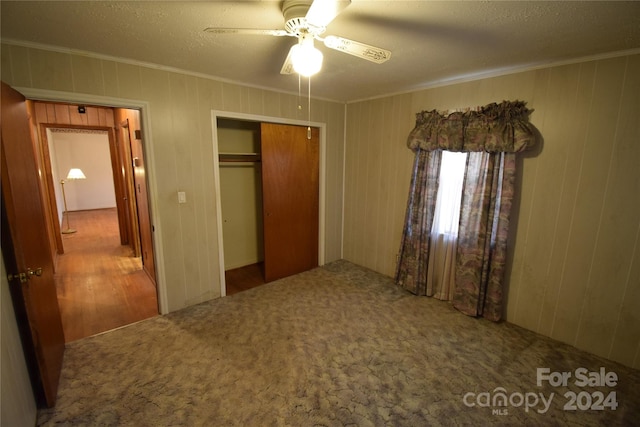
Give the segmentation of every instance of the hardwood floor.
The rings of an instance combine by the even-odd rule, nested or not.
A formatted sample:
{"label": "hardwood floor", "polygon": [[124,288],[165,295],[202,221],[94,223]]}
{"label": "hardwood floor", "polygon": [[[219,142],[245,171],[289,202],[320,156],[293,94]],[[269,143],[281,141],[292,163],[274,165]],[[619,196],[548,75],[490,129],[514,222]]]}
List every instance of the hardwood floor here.
{"label": "hardwood floor", "polygon": [[259,263],[225,271],[226,295],[230,295],[259,286],[265,283],[263,271],[263,263]]}
{"label": "hardwood floor", "polygon": [[64,254],[58,257],[55,279],[65,337],[65,341],[69,342],[158,315],[157,293],[155,287],[142,268],[141,258],[132,257],[132,250],[127,246],[120,245],[116,208],[85,211],[70,212],[69,220],[71,228],[76,229],[77,233],[63,234]]}

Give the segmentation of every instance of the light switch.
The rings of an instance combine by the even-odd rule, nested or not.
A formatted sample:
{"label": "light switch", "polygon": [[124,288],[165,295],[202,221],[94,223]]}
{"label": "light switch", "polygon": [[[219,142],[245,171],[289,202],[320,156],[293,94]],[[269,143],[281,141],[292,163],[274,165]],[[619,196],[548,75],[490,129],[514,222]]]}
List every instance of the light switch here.
{"label": "light switch", "polygon": [[182,191],[178,191],[178,202],[181,204],[186,203],[186,193]]}

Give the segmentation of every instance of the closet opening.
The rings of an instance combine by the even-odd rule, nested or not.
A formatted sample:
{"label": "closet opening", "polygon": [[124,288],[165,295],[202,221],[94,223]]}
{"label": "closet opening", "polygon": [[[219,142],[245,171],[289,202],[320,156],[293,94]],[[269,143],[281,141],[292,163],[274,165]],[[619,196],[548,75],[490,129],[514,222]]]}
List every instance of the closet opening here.
{"label": "closet opening", "polygon": [[220,190],[226,294],[231,295],[264,284],[264,251],[263,228],[261,151],[260,136],[260,122],[256,122],[219,118],[217,122],[219,162]]}
{"label": "closet opening", "polygon": [[224,271],[222,295],[230,295],[285,277],[315,268],[322,263],[320,229],[321,219],[320,186],[320,127],[312,127],[309,133],[307,125],[283,124],[258,119],[214,117],[217,145],[214,151],[218,165],[219,205],[219,235],[221,239],[221,265]]}

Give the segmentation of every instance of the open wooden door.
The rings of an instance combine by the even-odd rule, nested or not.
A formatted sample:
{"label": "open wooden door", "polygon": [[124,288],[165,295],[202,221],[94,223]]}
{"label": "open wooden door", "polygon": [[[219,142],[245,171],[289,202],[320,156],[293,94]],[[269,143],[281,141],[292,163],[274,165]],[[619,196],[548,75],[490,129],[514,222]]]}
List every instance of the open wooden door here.
{"label": "open wooden door", "polygon": [[141,129],[140,111],[131,109],[118,108],[114,111],[119,123],[121,123],[119,133],[122,139],[122,144],[130,144],[127,146],[123,145],[121,149],[124,159],[131,159],[123,167],[127,166],[125,176],[129,182],[127,187],[132,195],[130,207],[133,218],[140,253],[142,257],[143,268],[155,286],[156,283],[155,258],[153,244],[153,225],[151,221],[144,152],[144,144]]}
{"label": "open wooden door", "polygon": [[261,150],[262,166],[265,281],[270,281],[312,269],[318,265],[319,190],[319,129],[312,128],[311,139],[307,139],[307,127],[298,126],[261,123]]}
{"label": "open wooden door", "polygon": [[140,236],[140,244],[142,257],[143,267],[147,274],[157,287],[156,279],[155,260],[153,241],[153,226],[151,222],[148,191],[146,177],[146,170],[142,137],[139,134],[140,138],[136,136],[131,142],[131,150],[133,158],[133,174],[138,216],[138,221]]}
{"label": "open wooden door", "polygon": [[53,261],[49,243],[42,200],[40,194],[39,174],[29,127],[25,98],[2,81],[1,102],[2,121],[0,125],[1,130],[2,236],[2,251],[9,279],[9,283],[28,365],[37,398],[51,407],[55,404],[64,351],[64,338],[53,274]]}

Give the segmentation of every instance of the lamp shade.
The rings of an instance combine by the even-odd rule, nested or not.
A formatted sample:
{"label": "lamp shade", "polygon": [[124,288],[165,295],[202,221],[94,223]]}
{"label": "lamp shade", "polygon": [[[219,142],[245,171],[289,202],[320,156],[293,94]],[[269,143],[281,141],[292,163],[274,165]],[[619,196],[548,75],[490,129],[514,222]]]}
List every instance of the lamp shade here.
{"label": "lamp shade", "polygon": [[80,168],[73,168],[71,169],[70,169],[66,178],[67,180],[71,180],[86,179],[86,177]]}

